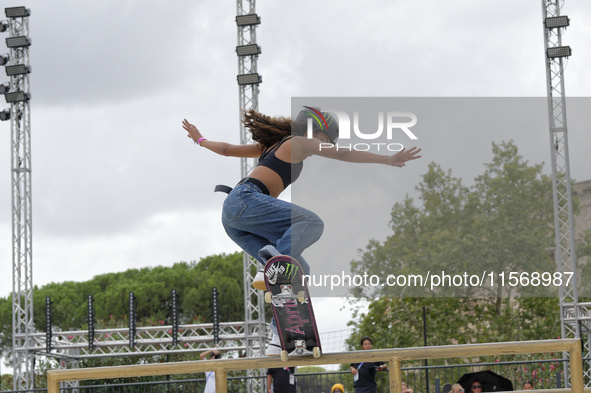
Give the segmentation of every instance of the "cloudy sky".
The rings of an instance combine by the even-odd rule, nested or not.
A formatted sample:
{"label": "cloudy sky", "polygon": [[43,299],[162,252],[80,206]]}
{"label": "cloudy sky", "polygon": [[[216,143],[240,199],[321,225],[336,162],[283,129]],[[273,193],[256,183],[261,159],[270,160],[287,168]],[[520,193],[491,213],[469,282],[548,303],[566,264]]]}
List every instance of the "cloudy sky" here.
{"label": "cloudy sky", "polygon": [[[98,274],[194,260],[211,254],[238,250],[225,234],[219,220],[223,195],[211,193],[215,183],[234,184],[240,177],[239,159],[222,158],[192,144],[181,127],[183,117],[195,123],[207,138],[239,143],[235,2],[174,0],[145,2],[135,0],[69,1],[33,0],[4,5],[30,7],[32,122],[33,239],[34,283],[39,286],[52,282],[87,280]],[[257,12],[263,21],[257,30],[257,40],[262,49],[257,66],[264,79],[260,87],[259,110],[270,115],[289,115],[292,97],[545,97],[546,89],[541,1],[412,0],[322,1],[302,0],[295,2],[258,1]],[[514,138],[531,162],[550,162],[547,127],[525,135],[492,131],[439,138],[421,135],[418,145],[424,147],[423,160],[403,168],[404,180],[392,204],[413,191],[429,161],[437,161],[460,177],[473,178],[473,170],[490,158],[490,142]],[[591,47],[591,2],[568,0],[562,10],[572,21],[562,40],[574,49],[565,72],[567,95],[587,98],[591,91]],[[10,123],[0,123],[4,140],[0,155],[6,169],[0,172],[0,297],[11,292],[12,251],[11,240]],[[590,179],[589,130],[583,126],[570,130],[572,177],[578,180]],[[362,247],[369,237],[386,236],[389,206],[383,206],[384,224],[352,247]],[[338,324],[321,321],[321,330],[327,331],[345,327],[342,318]]]}

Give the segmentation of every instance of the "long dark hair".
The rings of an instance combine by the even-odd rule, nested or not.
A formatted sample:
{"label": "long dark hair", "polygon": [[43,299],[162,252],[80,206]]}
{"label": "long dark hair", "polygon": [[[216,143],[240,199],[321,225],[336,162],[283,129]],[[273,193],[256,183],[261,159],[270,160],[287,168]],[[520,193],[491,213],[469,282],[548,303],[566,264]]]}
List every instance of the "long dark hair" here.
{"label": "long dark hair", "polygon": [[271,146],[280,141],[287,136],[292,135],[304,135],[296,124],[293,119],[281,116],[273,117],[265,115],[253,109],[244,112],[242,123],[248,128],[252,135],[252,139],[256,142],[265,147]]}

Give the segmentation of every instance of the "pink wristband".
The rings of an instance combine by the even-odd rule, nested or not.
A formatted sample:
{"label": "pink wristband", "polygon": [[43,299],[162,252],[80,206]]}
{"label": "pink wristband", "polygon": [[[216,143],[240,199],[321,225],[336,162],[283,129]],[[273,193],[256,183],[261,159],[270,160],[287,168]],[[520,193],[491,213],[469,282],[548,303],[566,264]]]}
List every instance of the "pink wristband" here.
{"label": "pink wristband", "polygon": [[201,146],[202,141],[206,140],[206,138],[202,137],[201,137],[197,140],[197,144],[199,144]]}

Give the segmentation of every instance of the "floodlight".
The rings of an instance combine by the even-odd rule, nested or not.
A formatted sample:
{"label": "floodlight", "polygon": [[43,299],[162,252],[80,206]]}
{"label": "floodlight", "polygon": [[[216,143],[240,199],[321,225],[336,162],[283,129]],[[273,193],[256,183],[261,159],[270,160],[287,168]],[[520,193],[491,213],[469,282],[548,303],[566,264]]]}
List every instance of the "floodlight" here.
{"label": "floodlight", "polygon": [[13,103],[18,102],[29,101],[31,97],[31,93],[26,93],[22,91],[16,91],[14,92],[9,92],[4,94],[7,103]]}
{"label": "floodlight", "polygon": [[565,27],[569,26],[570,22],[569,18],[566,16],[558,16],[556,17],[549,17],[545,19],[544,23],[546,28],[550,29],[554,28],[558,28]]}
{"label": "floodlight", "polygon": [[8,63],[10,59],[9,55],[7,54],[3,55],[0,55],[0,65],[4,65]]}
{"label": "floodlight", "polygon": [[0,21],[0,32],[4,32],[8,30],[9,26],[9,24],[5,21]]}
{"label": "floodlight", "polygon": [[12,37],[6,38],[6,44],[8,48],[14,48],[27,47],[31,45],[31,42],[29,38],[25,36],[15,36],[17,37]]}
{"label": "floodlight", "polygon": [[260,17],[256,14],[248,14],[246,15],[242,15],[236,16],[236,20],[237,26],[248,26],[257,25],[261,23]]}
{"label": "floodlight", "polygon": [[562,47],[558,47],[548,48],[547,53],[547,57],[551,59],[556,58],[568,57],[571,56],[572,52],[570,46],[560,46]]}
{"label": "floodlight", "polygon": [[0,85],[0,94],[5,94],[10,91],[10,85],[9,83],[5,83]]}
{"label": "floodlight", "polygon": [[257,44],[251,44],[247,45],[236,46],[236,51],[238,56],[242,56],[257,55],[261,53],[261,49],[259,45]]}
{"label": "floodlight", "polygon": [[24,6],[19,6],[21,7],[13,7],[5,8],[5,11],[6,17],[13,18],[23,17],[27,17],[31,15],[30,9],[25,8]]}
{"label": "floodlight", "polygon": [[31,72],[31,66],[27,65],[17,64],[19,65],[6,66],[5,68],[6,74],[7,76],[11,76],[27,74]]}
{"label": "floodlight", "polygon": [[5,121],[10,119],[10,109],[4,109],[4,110],[0,112],[0,120]]}
{"label": "floodlight", "polygon": [[260,84],[262,81],[262,77],[257,73],[253,73],[251,74],[241,74],[237,76],[238,85],[251,85]]}

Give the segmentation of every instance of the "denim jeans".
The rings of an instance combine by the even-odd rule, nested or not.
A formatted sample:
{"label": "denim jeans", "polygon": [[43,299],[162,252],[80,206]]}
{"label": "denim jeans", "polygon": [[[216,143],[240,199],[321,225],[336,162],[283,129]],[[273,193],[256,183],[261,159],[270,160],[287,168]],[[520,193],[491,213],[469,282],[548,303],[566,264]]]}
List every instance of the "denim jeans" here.
{"label": "denim jeans", "polygon": [[300,262],[305,274],[309,274],[309,266],[302,256],[302,252],[320,238],[324,228],[324,223],[315,213],[293,204],[265,194],[254,184],[246,182],[237,186],[230,192],[223,205],[222,222],[226,232],[230,238],[246,252],[263,264],[258,251],[266,245],[272,245],[282,254],[291,256]]}

